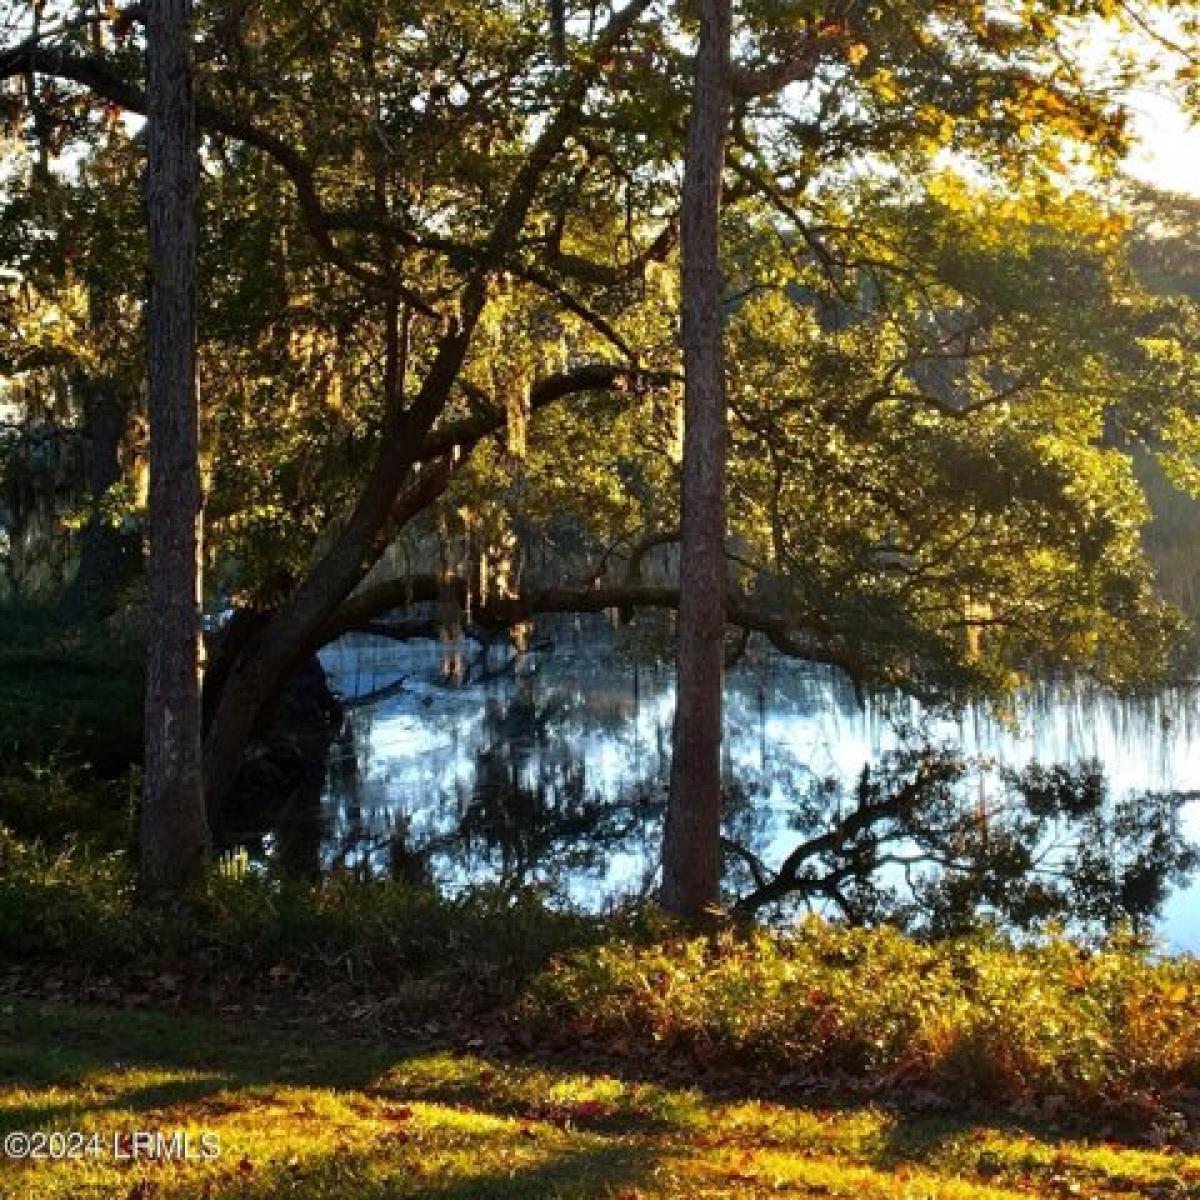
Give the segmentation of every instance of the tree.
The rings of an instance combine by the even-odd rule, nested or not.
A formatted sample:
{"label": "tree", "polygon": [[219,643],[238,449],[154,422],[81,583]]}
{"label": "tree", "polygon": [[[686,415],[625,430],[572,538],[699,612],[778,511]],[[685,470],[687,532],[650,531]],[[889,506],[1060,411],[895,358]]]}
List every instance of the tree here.
{"label": "tree", "polygon": [[[0,293],[0,367],[8,383],[7,398],[20,413],[17,424],[38,420],[35,394],[56,395],[58,438],[83,467],[60,487],[49,528],[55,533],[55,555],[42,554],[44,568],[61,553],[72,576],[58,603],[59,616],[70,624],[107,617],[117,608],[122,590],[138,576],[142,549],[128,501],[140,490],[139,422],[144,364],[142,308],[145,280],[144,213],[141,194],[141,155],[111,111],[79,123],[74,135],[88,151],[73,170],[43,170],[36,147],[44,139],[55,158],[63,152],[63,131],[48,124],[32,132],[28,152],[18,143],[5,163],[10,173],[0,198],[0,259],[11,274]],[[44,571],[57,585],[62,581],[58,568]],[[61,537],[64,525],[79,531],[76,537]]]}
{"label": "tree", "polygon": [[[1097,937],[1129,924],[1144,931],[1160,913],[1172,886],[1185,883],[1200,862],[1200,848],[1185,835],[1182,816],[1189,794],[1147,792],[1113,800],[1097,763],[996,772],[986,761],[964,759],[953,747],[934,745],[912,736],[904,747],[863,772],[852,789],[825,779],[797,788],[791,824],[803,837],[775,870],[763,863],[749,846],[730,841],[725,846],[750,883],[733,908],[743,918],[769,907],[827,904],[852,925],[890,924],[934,937],[958,936],[989,922],[1033,932],[1056,922]],[[968,780],[973,798],[965,803],[961,791]]]}
{"label": "tree", "polygon": [[[214,460],[212,543],[220,585],[242,615],[210,681],[206,768],[214,802],[230,789],[246,742],[289,672],[326,639],[423,594],[407,580],[368,575],[395,543],[468,545],[454,589],[497,628],[541,609],[675,607],[679,581],[639,582],[642,546],[672,543],[679,526],[672,430],[675,178],[690,73],[670,14],[649,22],[647,3],[618,9],[594,36],[570,38],[571,71],[559,71],[526,7],[461,0],[439,7],[329,3],[317,11],[262,0],[234,11],[200,9],[202,123],[213,177],[205,377]],[[1126,672],[1161,631],[1137,554],[1137,489],[1088,439],[1105,406],[1123,402],[1139,337],[1116,302],[1113,254],[1071,259],[1080,241],[1053,205],[1064,150],[1111,164],[1123,148],[1118,107],[1074,72],[1063,4],[1043,0],[1020,22],[975,7],[747,5],[740,17],[727,174],[732,513],[726,618],[786,650],[851,672],[860,683],[904,683],[941,696],[960,685],[1002,691],[1037,661]],[[86,20],[66,20],[0,54],[0,76],[39,79],[38,111],[77,125],[80,88],[135,112],[146,108],[135,61],[139,8],[117,14],[120,33],[98,51]],[[516,594],[481,593],[484,560],[507,554],[511,538],[542,574],[512,570]],[[982,185],[950,195],[933,166],[965,163]],[[1020,221],[976,219],[1003,198]],[[1086,344],[1066,331],[1089,304]]]}
{"label": "tree", "polygon": [[702,0],[692,108],[688,128],[682,198],[682,333],[685,403],[679,584],[677,689],[670,791],[664,835],[662,901],[667,909],[696,920],[720,902],[720,765],[724,643],[726,447],[727,442],[724,349],[724,301],[720,254],[720,213],[730,106],[730,0]]}
{"label": "tree", "polygon": [[190,0],[151,0],[147,7],[147,149],[146,201],[150,238],[150,291],[147,316],[147,388],[150,440],[148,629],[145,728],[145,779],[141,825],[141,884],[146,895],[153,896],[188,885],[202,873],[208,841],[203,779],[201,700],[202,645],[200,551],[202,500],[199,454],[199,420],[195,370],[197,156],[192,89]]}
{"label": "tree", "polygon": [[[199,106],[199,118],[231,170],[258,171],[265,155],[294,189],[287,216],[308,235],[299,254],[308,301],[225,334],[236,354],[261,337],[256,353],[294,350],[306,332],[295,310],[317,313],[309,328],[345,349],[347,324],[374,345],[335,380],[352,384],[360,405],[346,431],[354,442],[352,493],[323,491],[324,511],[305,514],[302,566],[238,590],[258,612],[222,650],[204,746],[209,807],[217,811],[236,780],[244,748],[288,675],[318,647],[331,614],[364,577],[406,522],[441,495],[463,449],[505,424],[505,408],[519,409],[525,397],[501,398],[498,412],[474,378],[487,355],[476,334],[502,304],[505,281],[515,279],[553,299],[546,308],[607,328],[563,283],[577,278],[591,289],[633,283],[660,243],[612,263],[563,250],[564,226],[577,200],[603,203],[607,229],[623,210],[597,181],[580,190],[563,152],[584,123],[584,108],[649,3],[634,0],[590,40],[577,71],[543,76],[547,44],[516,10],[483,13],[489,36],[478,38],[470,2],[440,13],[435,38],[425,10],[368,11],[351,4],[323,10],[317,26],[289,6],[242,12],[208,23],[208,100]],[[98,55],[90,34],[108,15],[50,22],[0,57],[0,74],[69,80],[133,111],[145,112],[147,98],[130,69],[127,42],[142,12],[117,13],[118,44]],[[278,120],[279,82],[290,106],[301,71],[280,74],[269,54],[289,40],[297,54],[313,56],[331,103],[314,106],[306,99]],[[584,362],[578,370],[554,371],[541,381],[557,398],[638,377],[638,362]],[[427,453],[429,431],[444,416],[470,417],[436,455]],[[328,46],[347,36],[356,48],[340,76],[329,72]],[[541,221],[553,231],[541,249],[526,236]],[[343,120],[343,109],[376,114],[365,122]],[[271,232],[290,249],[297,242],[285,227]],[[316,548],[310,539],[319,524],[329,533]],[[69,84],[60,98],[65,112],[72,103]],[[431,202],[427,223],[411,220]],[[321,485],[339,482],[323,470]]]}
{"label": "tree", "polygon": [[[515,166],[486,191],[492,221],[482,241],[470,248],[429,246],[448,255],[461,275],[440,312],[404,280],[396,266],[382,277],[366,276],[371,292],[382,296],[384,354],[381,386],[383,405],[379,450],[351,510],[339,524],[338,535],[262,627],[255,632],[227,671],[206,740],[206,779],[211,801],[220,801],[232,789],[245,746],[263,712],[290,671],[320,643],[322,629],[379,558],[400,527],[443,491],[454,464],[448,455],[421,468],[422,443],[448,407],[464,373],[497,276],[510,267],[518,270],[519,247],[537,201],[567,142],[582,124],[584,104],[603,66],[646,9],[648,0],[634,0],[614,15],[595,41],[588,64],[550,92],[541,131],[513,145]],[[409,394],[405,387],[411,367],[403,310],[432,322],[437,329],[424,373]],[[381,211],[356,218],[352,226],[378,231],[388,253],[402,236],[412,245],[413,233],[389,218],[385,188]],[[311,214],[317,235],[329,244],[331,222],[320,211]],[[334,259],[345,264],[345,256],[330,244]],[[466,175],[467,190],[474,191],[477,181]],[[361,279],[365,270],[355,265],[349,271]],[[416,249],[426,250],[418,234]]]}
{"label": "tree", "polygon": [[58,604],[59,617],[68,624],[104,620],[118,611],[128,587],[140,578],[144,569],[143,536],[137,517],[145,489],[145,400],[144,396],[145,326],[143,310],[147,256],[142,180],[142,156],[111,113],[104,118],[105,133],[97,133],[90,154],[73,179],[62,183],[67,195],[58,235],[63,250],[66,279],[83,290],[85,314],[71,362],[70,391],[79,410],[79,428],[87,458],[85,474],[87,493],[77,541],[78,557],[74,573]]}

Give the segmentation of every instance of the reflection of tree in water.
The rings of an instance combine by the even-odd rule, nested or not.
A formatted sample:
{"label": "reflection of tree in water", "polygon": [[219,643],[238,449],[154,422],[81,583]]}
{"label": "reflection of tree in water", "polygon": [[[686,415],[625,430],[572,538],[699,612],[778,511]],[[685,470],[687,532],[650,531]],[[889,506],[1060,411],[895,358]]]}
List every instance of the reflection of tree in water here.
{"label": "reflection of tree in water", "polygon": [[[1164,794],[1110,797],[1094,769],[990,772],[985,803],[980,763],[954,746],[937,746],[924,733],[895,741],[906,707],[874,708],[862,747],[874,760],[857,778],[835,765],[838,736],[863,737],[854,697],[822,675],[782,670],[768,663],[730,674],[723,805],[727,902],[746,914],[783,915],[812,906],[856,923],[899,922],[929,933],[952,932],[984,914],[1011,927],[1031,927],[1060,915],[1095,928],[1151,918],[1195,862],[1179,825],[1183,797]],[[444,692],[413,661],[394,668],[416,693],[400,704],[400,741],[429,748],[396,756],[403,783],[388,768],[371,777],[374,709],[358,710],[352,723],[353,745],[335,758],[329,781],[338,812],[323,854],[325,863],[420,884],[549,884],[589,907],[601,907],[617,893],[650,893],[657,868],[671,724],[671,673],[636,667],[586,639],[562,652],[540,654],[504,678]],[[1058,721],[1076,746],[1088,744],[1073,734],[1097,712],[1094,696],[1061,691],[1031,696],[1031,710],[1041,726]],[[1120,735],[1148,742],[1143,712],[1130,710]],[[809,717],[818,722],[819,741],[780,739]],[[1156,707],[1150,715],[1157,730],[1166,720]]]}
{"label": "reflection of tree in water", "polygon": [[769,859],[779,835],[781,819],[789,809],[794,797],[802,795],[812,787],[813,775],[808,765],[782,747],[774,747],[755,762],[740,762],[735,770],[727,766],[722,789],[723,821],[722,828],[725,852],[724,891],[730,901],[750,890],[754,883],[747,854],[761,861]]}
{"label": "reflection of tree in water", "polygon": [[[758,756],[726,763],[724,822],[728,900],[745,916],[776,907],[819,906],[854,924],[893,922],[935,934],[958,933],[982,917],[1021,930],[1063,919],[1091,932],[1157,917],[1171,886],[1186,882],[1198,859],[1181,829],[1182,794],[1148,793],[1113,799],[1097,764],[993,772],[950,748],[933,746],[913,733],[902,747],[864,771],[852,786],[815,776],[808,764],[784,747],[761,745]],[[488,700],[470,795],[464,798],[457,828],[436,846],[470,878],[486,872],[506,885],[584,875],[602,879],[616,852],[629,849],[654,863],[665,785],[662,765],[612,793],[589,784],[579,738],[581,693],[525,689],[506,701]]]}
{"label": "reflection of tree in water", "polygon": [[820,904],[855,926],[891,923],[937,937],[964,932],[984,920],[1010,929],[1033,930],[1058,921],[1093,935],[1127,924],[1144,932],[1160,914],[1171,887],[1186,883],[1200,862],[1197,849],[1182,833],[1182,809],[1197,797],[1179,792],[1144,792],[1113,799],[1098,763],[992,771],[987,763],[967,759],[954,749],[913,739],[876,765],[864,768],[856,784],[847,787],[836,779],[816,780],[792,793],[792,841],[782,861],[768,865],[751,840],[730,839],[729,852],[750,882],[734,906],[741,915]]}
{"label": "reflection of tree in water", "polygon": [[589,788],[586,762],[577,742],[582,694],[558,689],[541,699],[532,688],[524,687],[508,699],[487,698],[481,742],[475,754],[474,780],[468,796],[460,798],[461,818],[455,831],[439,841],[438,852],[461,857],[460,867],[467,870],[485,863],[506,886],[567,874],[603,874],[614,852],[631,844],[642,847],[650,833],[647,823],[659,804],[643,789],[625,790],[613,797],[600,786]]}

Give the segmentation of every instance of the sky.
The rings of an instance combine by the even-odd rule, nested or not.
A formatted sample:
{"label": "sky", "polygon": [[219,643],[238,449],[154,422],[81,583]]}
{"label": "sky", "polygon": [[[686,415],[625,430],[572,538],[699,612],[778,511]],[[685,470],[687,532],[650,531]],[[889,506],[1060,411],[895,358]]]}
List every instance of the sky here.
{"label": "sky", "polygon": [[1120,71],[1118,49],[1131,56],[1137,84],[1118,89],[1118,95],[1130,112],[1135,145],[1125,164],[1129,173],[1160,188],[1200,195],[1200,125],[1180,108],[1178,72],[1194,68],[1200,52],[1194,45],[1189,25],[1180,16],[1159,12],[1151,17],[1145,9],[1132,28],[1116,29],[1112,23],[1088,17],[1067,38],[1073,56],[1093,82],[1102,86]]}
{"label": "sky", "polygon": [[1141,91],[1132,94],[1129,98],[1138,145],[1127,161],[1128,171],[1138,178],[1162,188],[1200,195],[1200,125],[1191,122],[1177,106],[1160,94]]}

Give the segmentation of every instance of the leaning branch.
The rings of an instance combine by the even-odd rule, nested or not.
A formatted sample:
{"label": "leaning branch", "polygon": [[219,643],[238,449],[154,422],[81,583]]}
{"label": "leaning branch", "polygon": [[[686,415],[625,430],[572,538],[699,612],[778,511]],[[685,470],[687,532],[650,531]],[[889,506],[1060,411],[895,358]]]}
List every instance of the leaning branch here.
{"label": "leaning branch", "polygon": [[[679,607],[679,587],[614,584],[582,588],[563,587],[531,588],[514,597],[498,597],[472,607],[473,622],[482,629],[503,630],[525,622],[537,616],[558,613],[599,613],[614,609],[647,609],[674,611]],[[739,596],[729,596],[726,603],[727,621],[731,627],[760,634],[785,655],[842,670],[859,688],[876,673],[868,661],[843,644],[817,631],[800,628],[785,615],[755,608]],[[468,591],[466,580],[429,574],[380,582],[364,588],[344,602],[322,628],[321,642],[326,645],[347,633],[368,627],[383,614],[419,603],[439,601],[449,593],[465,607]]]}

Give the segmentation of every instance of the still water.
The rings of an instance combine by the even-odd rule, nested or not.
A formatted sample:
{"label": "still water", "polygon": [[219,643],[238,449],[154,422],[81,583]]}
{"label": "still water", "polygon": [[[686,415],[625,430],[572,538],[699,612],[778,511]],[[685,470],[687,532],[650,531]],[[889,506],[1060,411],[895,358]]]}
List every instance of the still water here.
{"label": "still water", "polygon": [[[334,750],[319,816],[324,860],[427,880],[451,891],[484,880],[544,885],[563,898],[592,909],[654,889],[669,752],[674,687],[670,667],[636,661],[601,624],[560,623],[536,650],[517,659],[500,652],[473,662],[465,684],[446,681],[444,648],[433,642],[396,643],[348,637],[322,653],[331,684],[350,704],[346,735]],[[828,672],[774,657],[734,668],[727,684],[725,773],[740,802],[734,803],[728,831],[774,866],[798,840],[791,820],[798,800],[822,779],[852,784],[864,768],[902,745],[904,727],[923,722],[925,736],[1006,767],[1100,762],[1113,796],[1150,791],[1200,791],[1200,692],[1180,689],[1134,700],[1087,688],[1043,688],[1022,698],[1014,725],[978,713],[930,722],[908,701],[859,702],[850,688]],[[1200,882],[1171,895],[1160,929],[1172,949],[1200,951],[1200,887]],[[1186,832],[1200,840],[1200,802],[1186,808]]]}

